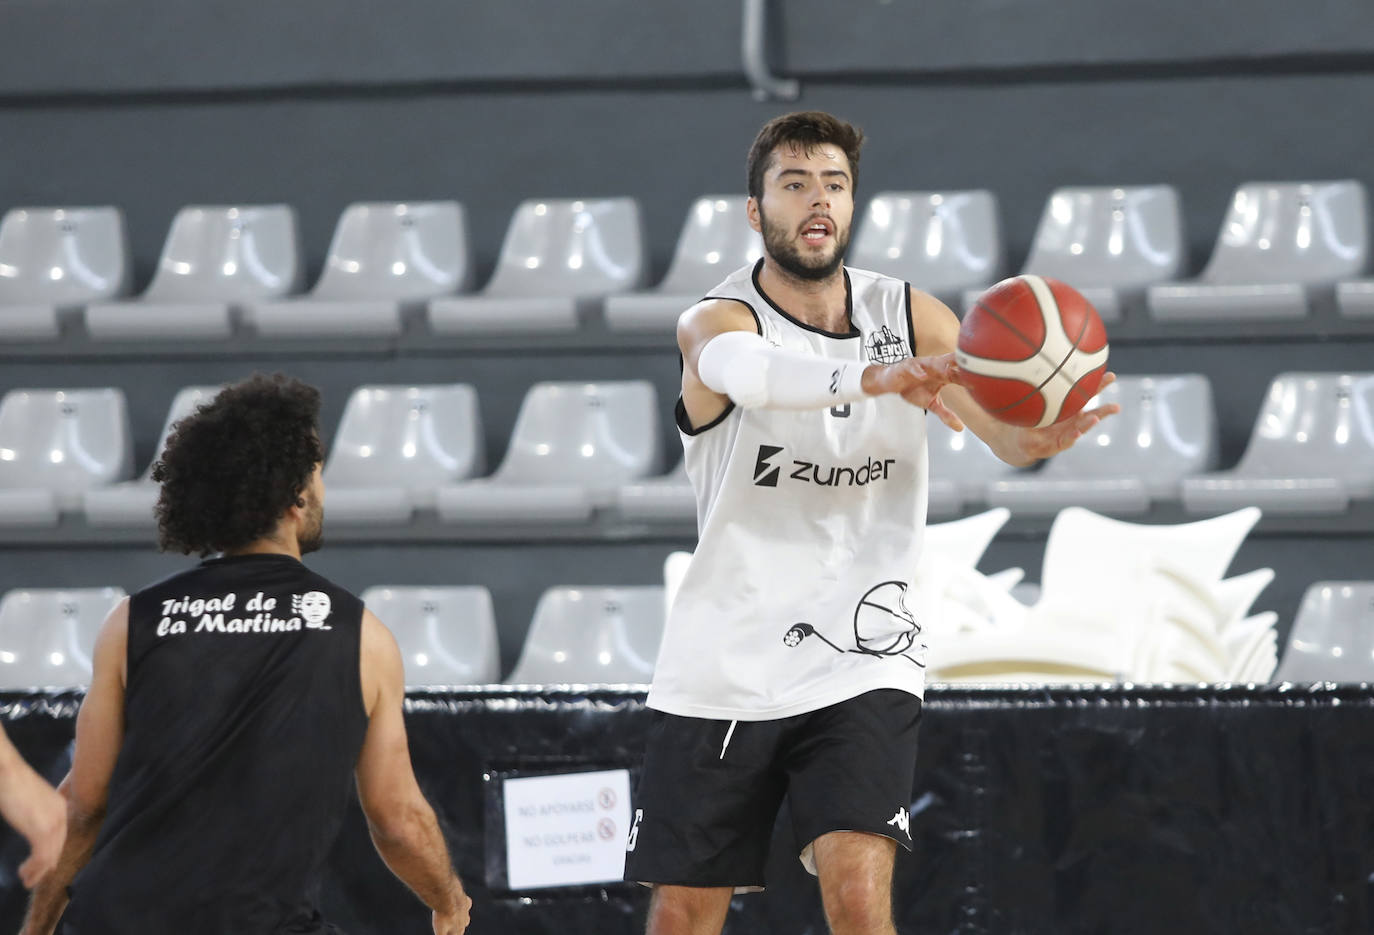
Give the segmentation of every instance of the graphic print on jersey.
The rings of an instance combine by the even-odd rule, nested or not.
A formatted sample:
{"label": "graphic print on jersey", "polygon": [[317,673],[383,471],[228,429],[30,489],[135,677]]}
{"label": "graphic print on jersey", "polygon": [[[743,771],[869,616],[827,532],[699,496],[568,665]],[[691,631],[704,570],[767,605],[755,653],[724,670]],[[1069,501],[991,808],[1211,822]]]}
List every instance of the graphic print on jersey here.
{"label": "graphic print on jersey", "polygon": [[828,638],[810,623],[796,622],[783,635],[783,644],[789,648],[798,648],[807,637],[814,636],[838,653],[854,653],[879,657],[898,656],[924,669],[924,662],[907,653],[914,645],[922,629],[905,603],[907,583],[895,580],[882,582],[869,589],[860,599],[854,611],[852,635],[854,644],[852,648],[845,648]]}
{"label": "graphic print on jersey", "polygon": [[871,332],[865,343],[865,350],[867,358],[870,362],[878,364],[895,364],[911,356],[905,340],[899,336],[888,325],[883,324],[879,330]]}

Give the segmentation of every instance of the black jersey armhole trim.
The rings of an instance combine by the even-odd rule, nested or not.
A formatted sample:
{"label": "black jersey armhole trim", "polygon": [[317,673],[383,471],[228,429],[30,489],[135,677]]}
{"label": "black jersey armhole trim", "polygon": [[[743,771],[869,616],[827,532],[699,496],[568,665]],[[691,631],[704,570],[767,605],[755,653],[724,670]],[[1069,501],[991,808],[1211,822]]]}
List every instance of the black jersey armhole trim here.
{"label": "black jersey armhole trim", "polygon": [[752,304],[745,300],[735,297],[731,297],[712,295],[708,295],[703,297],[700,301],[725,301],[734,302],[742,305],[748,309],[754,321],[756,331],[761,337],[763,331],[760,317]]}
{"label": "black jersey armhole trim", "polygon": [[849,339],[861,337],[861,332],[853,325],[852,302],[852,287],[848,271],[842,267],[845,289],[845,302],[846,316],[849,321],[849,331],[845,333],[830,332],[813,326],[795,318],[778,305],[763,289],[759,279],[759,275],[763,267],[764,260],[761,258],[756,264],[752,273],[752,282],[755,289],[773,309],[791,323],[805,330],[834,339]]}
{"label": "black jersey armhole trim", "polygon": [[736,405],[733,401],[729,402],[721,413],[714,419],[708,423],[698,428],[691,427],[682,397],[679,395],[674,406],[675,420],[678,428],[683,434],[693,437],[700,435],[720,424],[734,411]]}
{"label": "black jersey armhole trim", "polygon": [[917,352],[912,309],[912,285],[907,281],[905,293],[905,313],[908,331],[909,344],[912,356],[918,356]]}

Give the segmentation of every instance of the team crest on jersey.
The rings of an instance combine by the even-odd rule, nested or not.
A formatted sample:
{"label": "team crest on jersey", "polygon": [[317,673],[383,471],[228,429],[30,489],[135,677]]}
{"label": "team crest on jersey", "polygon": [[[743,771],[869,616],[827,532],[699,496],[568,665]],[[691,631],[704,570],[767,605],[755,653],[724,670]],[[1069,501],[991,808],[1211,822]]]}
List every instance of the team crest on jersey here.
{"label": "team crest on jersey", "polygon": [[922,629],[905,603],[907,584],[900,581],[884,581],[870,588],[859,600],[853,616],[853,646],[847,648],[829,639],[810,623],[798,622],[789,627],[783,637],[784,646],[794,649],[809,637],[813,636],[838,653],[854,653],[878,657],[899,656],[924,669],[924,662],[909,653],[914,647]]}
{"label": "team crest on jersey", "polygon": [[879,330],[870,333],[865,343],[866,356],[870,363],[885,364],[894,364],[910,356],[902,338],[892,331],[888,325],[883,324]]}
{"label": "team crest on jersey", "polygon": [[310,591],[292,597],[292,606],[293,612],[299,615],[304,621],[307,628],[316,629],[333,629],[323,623],[331,613],[332,607],[330,597],[322,591]]}

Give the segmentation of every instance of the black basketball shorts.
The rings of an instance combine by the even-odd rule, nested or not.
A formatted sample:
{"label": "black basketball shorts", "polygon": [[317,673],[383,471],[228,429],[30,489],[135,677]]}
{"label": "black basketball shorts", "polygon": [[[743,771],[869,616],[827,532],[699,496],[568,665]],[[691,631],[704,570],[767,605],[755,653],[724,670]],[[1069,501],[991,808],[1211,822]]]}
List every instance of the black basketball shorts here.
{"label": "black basketball shorts", "polygon": [[633,804],[635,814],[627,841],[626,880],[639,882],[709,887],[730,886],[739,891],[762,890],[770,837],[784,797],[788,800],[800,860],[814,874],[811,843],[830,831],[860,831],[886,836],[911,850],[909,807],[915,768],[917,731],[922,709],[920,698],[900,690],[886,689],[869,692],[819,710],[781,719],[761,721],[729,721],[683,717],[657,712]]}

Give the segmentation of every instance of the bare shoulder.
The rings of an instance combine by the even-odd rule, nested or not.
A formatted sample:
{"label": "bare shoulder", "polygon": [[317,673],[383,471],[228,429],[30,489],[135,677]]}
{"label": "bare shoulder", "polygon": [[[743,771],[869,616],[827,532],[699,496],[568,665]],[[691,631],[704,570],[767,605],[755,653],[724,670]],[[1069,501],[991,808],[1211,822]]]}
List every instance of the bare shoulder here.
{"label": "bare shoulder", "polygon": [[918,356],[930,356],[954,352],[959,328],[959,319],[945,303],[927,292],[908,286],[910,297],[911,319]]}
{"label": "bare shoulder", "polygon": [[381,620],[369,610],[364,609],[361,629],[360,672],[365,710],[370,716],[383,689],[394,683],[403,683],[403,663],[398,644],[394,636]]}
{"label": "bare shoulder", "polygon": [[701,345],[716,335],[729,331],[742,331],[759,332],[759,325],[752,310],[744,302],[731,299],[711,298],[700,301],[689,308],[678,318],[677,333],[679,347],[685,354],[697,352]]}

